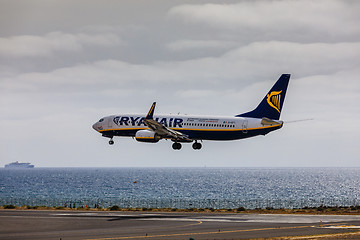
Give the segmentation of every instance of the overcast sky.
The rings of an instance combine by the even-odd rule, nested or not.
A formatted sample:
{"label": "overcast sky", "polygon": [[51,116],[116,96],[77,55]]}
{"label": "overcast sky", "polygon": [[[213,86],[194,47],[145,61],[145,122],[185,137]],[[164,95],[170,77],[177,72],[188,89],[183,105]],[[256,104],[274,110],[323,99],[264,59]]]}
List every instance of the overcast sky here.
{"label": "overcast sky", "polygon": [[[360,167],[360,1],[313,0],[295,1],[289,0],[275,1],[196,1],[174,0],[143,1],[41,0],[0,0],[0,166],[13,161],[30,162],[39,167],[267,167]],[[103,116],[125,113],[146,113],[153,101],[157,101],[156,113],[177,113],[233,116],[254,109],[282,73],[292,74],[281,117],[285,121],[311,118],[315,120],[285,124],[283,128],[268,135],[235,141],[223,142],[204,141],[201,151],[194,151],[189,143],[179,151],[172,150],[170,141],[163,140],[156,144],[140,143],[130,138],[114,138],[116,144],[109,146],[108,141],[90,127]]]}

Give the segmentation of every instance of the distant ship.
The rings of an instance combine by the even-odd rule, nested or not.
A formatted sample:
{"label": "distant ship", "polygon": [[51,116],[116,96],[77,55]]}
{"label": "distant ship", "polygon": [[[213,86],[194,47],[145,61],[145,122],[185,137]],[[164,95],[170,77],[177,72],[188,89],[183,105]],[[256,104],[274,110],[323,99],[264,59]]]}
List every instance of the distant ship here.
{"label": "distant ship", "polygon": [[20,163],[17,161],[15,162],[13,162],[5,165],[5,168],[22,168],[20,169],[29,168],[34,168],[34,165],[32,165],[29,163]]}

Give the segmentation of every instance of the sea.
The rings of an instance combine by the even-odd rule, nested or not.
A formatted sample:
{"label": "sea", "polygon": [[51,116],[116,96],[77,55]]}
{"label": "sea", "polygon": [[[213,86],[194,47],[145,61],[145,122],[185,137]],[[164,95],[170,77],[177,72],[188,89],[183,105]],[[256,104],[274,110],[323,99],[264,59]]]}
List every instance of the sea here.
{"label": "sea", "polygon": [[64,207],[99,207],[106,208],[116,205],[122,208],[164,208],[181,209],[198,208],[221,209],[236,209],[242,207],[247,209],[264,208],[297,208],[327,206],[360,206],[360,168],[210,168],[204,167],[202,168],[45,168],[23,169],[0,169],[0,205]]}

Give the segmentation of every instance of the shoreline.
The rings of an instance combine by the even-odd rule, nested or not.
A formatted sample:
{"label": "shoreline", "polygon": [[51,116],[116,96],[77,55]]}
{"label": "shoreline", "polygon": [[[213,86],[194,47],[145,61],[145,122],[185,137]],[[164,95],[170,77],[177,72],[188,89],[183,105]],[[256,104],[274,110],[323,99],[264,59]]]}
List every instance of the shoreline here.
{"label": "shoreline", "polygon": [[186,209],[168,208],[121,208],[115,205],[111,207],[107,208],[100,208],[81,207],[73,208],[58,206],[51,207],[43,206],[22,206],[8,205],[0,206],[0,210],[4,211],[8,210],[37,211],[67,211],[71,212],[82,211],[97,212],[101,211],[108,212],[156,212],[160,213],[173,212],[178,212],[210,213],[215,213],[243,214],[294,214],[317,215],[360,215],[360,206],[342,207],[333,206],[307,207],[299,209],[275,209],[271,208],[261,209],[246,209],[242,207],[235,209],[226,209],[190,208]]}

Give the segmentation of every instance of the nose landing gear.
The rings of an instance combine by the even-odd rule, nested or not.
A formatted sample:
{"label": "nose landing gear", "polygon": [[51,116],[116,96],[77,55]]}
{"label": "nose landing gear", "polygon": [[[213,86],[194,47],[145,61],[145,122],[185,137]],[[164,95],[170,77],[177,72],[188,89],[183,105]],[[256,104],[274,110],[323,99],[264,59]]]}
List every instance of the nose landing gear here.
{"label": "nose landing gear", "polygon": [[109,140],[109,144],[112,145],[114,144],[114,142],[112,138]]}

